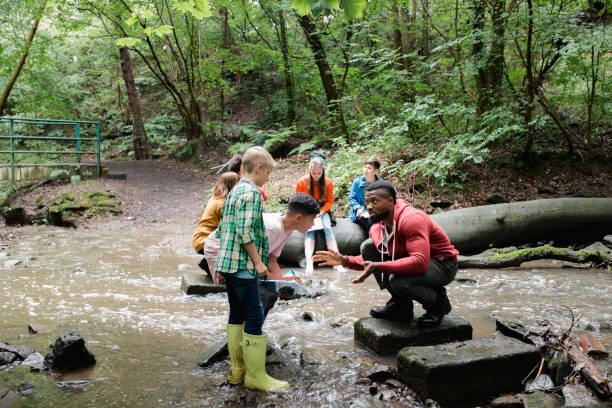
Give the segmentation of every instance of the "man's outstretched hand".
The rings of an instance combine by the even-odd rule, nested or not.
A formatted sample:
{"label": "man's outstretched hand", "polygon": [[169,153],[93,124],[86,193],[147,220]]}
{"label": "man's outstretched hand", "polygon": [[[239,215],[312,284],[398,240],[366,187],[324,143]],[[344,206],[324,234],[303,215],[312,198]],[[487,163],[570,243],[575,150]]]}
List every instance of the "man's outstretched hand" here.
{"label": "man's outstretched hand", "polygon": [[378,270],[378,263],[375,262],[365,261],[363,265],[364,265],[364,270],[360,276],[359,276],[350,282],[354,284],[358,283],[361,283],[367,279],[370,275]]}
{"label": "man's outstretched hand", "polygon": [[330,266],[341,265],[343,262],[343,256],[339,253],[330,249],[329,251],[317,251],[313,258],[314,261],[318,263],[322,266]]}

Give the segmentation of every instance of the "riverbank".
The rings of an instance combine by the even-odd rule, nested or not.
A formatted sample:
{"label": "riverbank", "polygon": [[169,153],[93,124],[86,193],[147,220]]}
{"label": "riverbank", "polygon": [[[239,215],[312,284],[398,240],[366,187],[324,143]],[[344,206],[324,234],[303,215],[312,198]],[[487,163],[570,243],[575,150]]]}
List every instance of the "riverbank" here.
{"label": "riverbank", "polygon": [[[408,200],[416,207],[432,213],[487,204],[569,196],[590,197],[612,197],[612,162],[609,151],[598,149],[582,160],[565,156],[560,152],[548,151],[529,164],[517,162],[500,150],[488,163],[472,164],[463,171],[471,176],[459,183],[461,188],[431,185],[428,179],[399,180],[383,163],[380,175],[396,184],[399,196]],[[112,174],[125,175],[125,179],[112,179],[106,178],[85,180],[75,184],[57,181],[41,185],[33,190],[14,195],[8,200],[11,204],[23,206],[27,212],[34,213],[45,202],[66,193],[76,193],[93,190],[116,195],[123,211],[115,215],[84,217],[75,221],[76,226],[88,227],[101,222],[115,227],[122,224],[146,225],[152,223],[167,223],[194,226],[202,212],[209,196],[207,192],[214,184],[218,176],[213,168],[229,157],[219,148],[210,154],[211,159],[199,158],[198,163],[205,163],[205,167],[183,162],[174,162],[161,159],[143,161],[119,160],[103,162]],[[287,200],[293,192],[298,179],[307,173],[308,154],[300,154],[276,160],[278,164],[265,187],[271,197],[264,207],[269,212],[283,211]],[[336,181],[334,212],[340,218],[348,213],[348,189],[350,177],[341,178],[333,169],[334,161],[333,156],[328,159],[330,172]]]}

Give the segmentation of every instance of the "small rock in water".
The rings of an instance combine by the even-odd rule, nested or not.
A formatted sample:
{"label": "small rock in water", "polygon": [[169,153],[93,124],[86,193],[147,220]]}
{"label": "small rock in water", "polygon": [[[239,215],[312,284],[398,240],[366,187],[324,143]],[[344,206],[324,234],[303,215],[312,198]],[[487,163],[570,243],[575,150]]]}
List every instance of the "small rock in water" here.
{"label": "small rock in water", "polygon": [[24,382],[18,386],[18,393],[23,396],[29,395],[30,394],[34,391],[35,387],[31,384],[27,382]]}
{"label": "small rock in water", "polygon": [[0,352],[0,366],[5,365],[11,364],[17,358],[15,354],[10,352]]}
{"label": "small rock in water", "polygon": [[22,262],[20,259],[10,259],[4,262],[4,268],[12,268],[16,266]]}
{"label": "small rock in water", "polygon": [[303,320],[308,321],[313,321],[315,320],[315,316],[314,312],[308,311],[304,311],[302,315]]}
{"label": "small rock in water", "polygon": [[440,406],[435,400],[431,399],[427,399],[426,398],[425,403],[426,408],[440,408]]}
{"label": "small rock in water", "polygon": [[405,385],[404,384],[397,380],[393,379],[390,379],[385,381],[385,383],[395,388],[401,388]]}
{"label": "small rock in water", "polygon": [[28,366],[30,367],[31,371],[37,371],[35,372],[41,371],[45,369],[44,362],[44,358],[41,353],[35,352],[31,354],[21,363],[21,365]]}
{"label": "small rock in water", "polygon": [[589,323],[585,326],[585,330],[590,331],[598,331],[603,330],[607,331],[611,329],[610,320],[607,320],[602,319],[598,320],[595,320]]}
{"label": "small rock in water", "polygon": [[395,377],[396,375],[396,371],[394,368],[384,365],[380,365],[374,364],[370,370],[370,373],[366,376],[375,382],[382,383],[386,381]]}
{"label": "small rock in water", "polygon": [[345,325],[349,323],[349,320],[345,317],[340,316],[340,317],[335,318],[330,321],[330,326],[335,328],[336,327],[344,326]]}
{"label": "small rock in water", "polygon": [[53,345],[50,346],[51,351],[45,356],[44,361],[45,365],[52,369],[73,369],[90,366],[96,362],[94,355],[89,352],[85,346],[85,341],[77,332],[69,332],[60,336]]}
{"label": "small rock in water", "polygon": [[57,386],[62,388],[77,389],[81,389],[87,387],[90,383],[89,381],[85,380],[69,380],[71,381],[67,381],[57,382],[56,384]]}
{"label": "small rock in water", "polygon": [[554,388],[554,384],[551,378],[546,374],[542,374],[536,379],[527,381],[525,388],[526,391],[534,391],[541,390],[543,391],[550,388]]}
{"label": "small rock in water", "polygon": [[80,267],[78,267],[74,270],[73,274],[76,275],[84,275],[88,272],[86,270]]}

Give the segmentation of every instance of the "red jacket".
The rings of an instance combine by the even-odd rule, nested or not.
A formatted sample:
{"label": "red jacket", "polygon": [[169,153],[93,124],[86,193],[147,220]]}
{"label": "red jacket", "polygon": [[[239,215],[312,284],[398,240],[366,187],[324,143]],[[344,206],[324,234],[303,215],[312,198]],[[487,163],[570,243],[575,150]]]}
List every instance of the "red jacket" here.
{"label": "red jacket", "polygon": [[[396,224],[396,232],[393,238],[395,242],[395,249],[393,241],[389,241],[388,248],[389,254],[394,253],[394,261],[379,262],[378,271],[385,274],[408,275],[417,275],[426,273],[431,258],[446,258],[456,262],[456,257],[459,253],[452,245],[448,237],[441,227],[434,222],[425,212],[411,207],[409,203],[404,200],[398,199],[395,205],[393,219]],[[369,236],[380,252],[382,248],[382,232],[386,225],[382,221],[371,226]],[[363,270],[363,260],[361,256],[348,256],[348,267],[352,269]]]}

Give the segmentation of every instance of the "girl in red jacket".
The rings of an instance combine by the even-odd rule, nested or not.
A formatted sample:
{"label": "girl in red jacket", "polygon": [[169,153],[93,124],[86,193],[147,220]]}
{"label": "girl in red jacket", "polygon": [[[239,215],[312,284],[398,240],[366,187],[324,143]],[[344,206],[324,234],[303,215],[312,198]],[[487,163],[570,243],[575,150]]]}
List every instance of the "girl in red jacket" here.
{"label": "girl in red jacket", "polygon": [[[333,182],[325,176],[324,160],[320,157],[313,157],[309,164],[309,173],[298,181],[296,188],[296,193],[302,192],[311,195],[318,201],[321,208],[320,217],[326,241],[327,248],[337,252],[338,248],[334,234],[332,230],[330,217],[328,213],[333,203]],[[305,235],[305,247],[306,267],[305,274],[313,273],[313,254],[315,246],[315,230],[310,230]],[[341,264],[334,266],[334,271],[345,271]]]}

